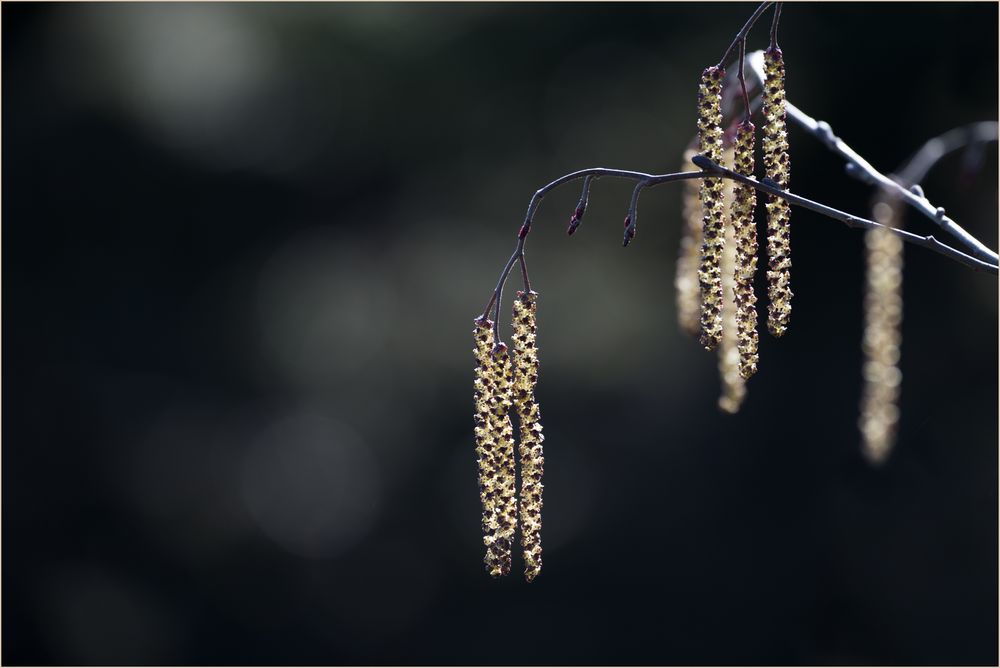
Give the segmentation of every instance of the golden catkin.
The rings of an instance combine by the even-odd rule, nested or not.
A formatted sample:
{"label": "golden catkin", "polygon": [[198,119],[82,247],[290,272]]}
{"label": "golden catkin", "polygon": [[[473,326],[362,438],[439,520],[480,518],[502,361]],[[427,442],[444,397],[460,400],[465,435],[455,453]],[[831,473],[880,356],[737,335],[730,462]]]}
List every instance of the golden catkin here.
{"label": "golden catkin", "polygon": [[[719,344],[722,328],[721,312],[723,299],[720,266],[724,240],[723,199],[723,180],[719,178],[702,178],[699,193],[702,206],[702,220],[703,224],[701,260],[698,275],[701,294],[701,344],[708,350],[714,350]],[[698,98],[698,149],[701,154],[718,163],[722,158],[721,97],[723,70],[714,66],[705,69],[700,82]]]}
{"label": "golden catkin", "polygon": [[[702,243],[702,209],[699,197],[700,180],[691,179],[682,182],[682,230],[676,267],[675,284],[678,321],[681,330],[694,337],[700,334],[700,316],[701,296],[698,274]],[[689,149],[684,153],[681,171],[691,170],[691,159],[698,153],[693,149]]]}
{"label": "golden catkin", "polygon": [[[769,195],[766,206],[768,214],[767,245],[769,266],[767,272],[769,303],[768,328],[772,335],[779,337],[786,331],[790,317],[792,292],[790,288],[790,205],[782,198]],[[763,157],[766,175],[784,189],[788,189],[789,177],[789,161],[786,125],[785,90],[785,72],[782,53],[779,47],[771,47],[764,52],[765,70],[764,99],[763,109],[765,118],[763,142]]]}
{"label": "golden catkin", "polygon": [[476,375],[474,383],[475,423],[474,430],[478,465],[479,485],[482,507],[482,530],[486,552],[484,561],[488,572],[495,577],[501,576],[501,565],[494,548],[499,528],[497,510],[500,480],[496,438],[493,426],[493,408],[495,385],[495,366],[492,354],[494,337],[491,320],[476,319],[474,333],[475,341]]}
{"label": "golden catkin", "polygon": [[528,582],[532,582],[542,569],[541,520],[544,461],[542,429],[539,406],[535,400],[534,391],[538,376],[539,364],[536,341],[537,293],[533,292],[519,292],[513,306],[513,325],[512,350],[514,361],[514,389],[513,396],[518,415],[520,427],[519,455],[521,468],[520,513],[522,543],[525,566],[524,576]]}
{"label": "golden catkin", "polygon": [[504,344],[500,344],[499,349],[494,351],[497,384],[493,409],[493,427],[497,444],[499,484],[498,489],[499,495],[497,503],[497,538],[494,544],[502,575],[508,575],[511,567],[511,549],[517,524],[516,474],[514,448],[514,430],[508,413],[512,407],[513,381],[513,367],[508,350]]}
{"label": "golden catkin", "polygon": [[474,333],[476,344],[474,352],[477,363],[474,385],[475,419],[475,434],[481,501],[483,509],[482,526],[486,554],[484,559],[488,572],[495,578],[510,572],[511,542],[516,525],[514,487],[513,431],[508,414],[510,405],[511,365],[506,347],[502,345],[495,352],[492,320],[476,319]]}
{"label": "golden catkin", "polygon": [[[738,411],[746,395],[745,382],[740,373],[738,314],[735,298],[736,277],[738,270],[737,256],[738,252],[735,225],[731,224],[724,227],[725,244],[723,248],[720,266],[723,298],[722,303],[722,328],[718,353],[718,366],[722,391],[718,401],[719,409],[732,414]],[[738,186],[724,189],[723,206],[732,212],[732,219],[735,224],[735,197]],[[734,146],[728,146],[723,153],[723,164],[732,164],[734,157]]]}
{"label": "golden catkin", "polygon": [[[894,443],[899,414],[898,404],[901,384],[901,373],[898,367],[901,343],[903,240],[883,227],[865,231],[867,264],[863,344],[864,362],[863,373],[864,385],[862,395],[859,425],[862,436],[862,452],[874,465],[883,462],[889,454]],[[898,218],[898,203],[882,200],[875,204],[873,217],[882,224],[893,226]]]}
{"label": "golden catkin", "polygon": [[[754,213],[756,205],[756,190],[752,187],[737,183],[733,187],[732,223],[735,246],[734,295],[737,330],[739,363],[739,372],[743,379],[748,379],[757,371],[758,353],[758,343],[756,299],[753,282],[756,273],[758,244]],[[754,125],[746,120],[737,129],[734,156],[734,170],[742,175],[754,176]]]}

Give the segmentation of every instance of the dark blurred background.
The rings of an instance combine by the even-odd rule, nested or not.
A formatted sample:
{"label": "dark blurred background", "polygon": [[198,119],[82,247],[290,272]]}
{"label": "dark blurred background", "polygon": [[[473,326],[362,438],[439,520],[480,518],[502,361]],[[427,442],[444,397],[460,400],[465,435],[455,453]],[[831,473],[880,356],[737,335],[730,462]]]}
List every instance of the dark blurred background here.
{"label": "dark blurred background", "polygon": [[[672,172],[695,128],[696,83],[753,10],[752,4],[4,4],[2,52],[3,380],[3,663],[8,664],[456,664],[996,663],[998,642],[998,282],[915,246],[906,248],[902,418],[897,449],[882,469],[870,469],[858,451],[864,236],[806,211],[794,211],[794,307],[790,332],[779,342],[762,335],[760,367],[740,415],[719,413],[716,359],[677,331],[672,284],[680,224],[680,187],[667,184],[642,196],[639,237],[626,252],[619,242],[630,185],[608,181],[594,187],[586,223],[570,241],[563,231],[579,192],[573,185],[545,200],[527,250],[540,300],[541,402],[546,432],[545,565],[538,581],[491,580],[483,570],[472,424],[472,319],[484,305],[534,189],[565,172],[597,165]],[[878,167],[894,170],[927,139],[956,126],[997,117],[997,4],[789,4],[781,25],[790,101],[823,120]],[[993,145],[973,179],[963,172],[961,154],[944,160],[924,183],[930,197],[993,249],[997,247],[997,152]],[[794,191],[865,216],[872,193],[811,138],[790,130]],[[750,49],[766,46],[766,25],[751,33]],[[927,234],[927,223],[910,214],[907,226]]]}

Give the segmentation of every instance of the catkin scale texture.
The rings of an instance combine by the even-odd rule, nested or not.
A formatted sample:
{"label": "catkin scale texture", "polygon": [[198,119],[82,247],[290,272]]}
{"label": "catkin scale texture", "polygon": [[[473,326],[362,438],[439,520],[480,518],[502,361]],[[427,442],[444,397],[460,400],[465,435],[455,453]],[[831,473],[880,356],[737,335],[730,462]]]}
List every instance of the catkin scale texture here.
{"label": "catkin scale texture", "polygon": [[[899,400],[901,381],[899,365],[901,339],[903,246],[902,239],[883,227],[865,231],[866,257],[866,292],[864,302],[864,330],[862,346],[864,357],[862,398],[859,425],[862,436],[862,452],[871,463],[879,464],[887,458],[893,446],[899,415]],[[875,207],[874,216],[878,222],[892,227],[898,219],[898,203],[881,200]]]}
{"label": "catkin scale texture", "polygon": [[483,507],[482,528],[486,554],[484,560],[488,572],[495,577],[508,574],[510,570],[512,537],[516,528],[515,473],[513,449],[513,429],[508,414],[510,406],[512,371],[509,355],[505,346],[495,347],[491,320],[479,319],[475,321],[474,335],[476,344],[474,351],[477,364],[474,384],[475,434],[481,502]]}
{"label": "catkin scale texture", "polygon": [[[702,220],[703,224],[701,261],[698,275],[701,292],[701,344],[708,350],[713,350],[719,345],[722,329],[722,302],[721,259],[724,243],[723,181],[718,178],[708,177],[702,179],[699,192],[702,208]],[[705,69],[700,80],[698,99],[698,141],[699,153],[718,163],[721,159],[722,151],[721,107],[722,69],[713,66]]]}
{"label": "catkin scale texture", "polygon": [[[753,283],[756,272],[758,247],[756,227],[753,217],[756,204],[756,191],[752,187],[736,183],[733,188],[732,222],[735,250],[735,263],[733,281],[735,315],[740,376],[747,380],[757,371],[758,353],[758,343],[756,299]],[[752,123],[746,121],[737,128],[734,153],[734,171],[747,176],[754,176],[754,141],[755,129]]]}
{"label": "catkin scale texture", "polygon": [[[790,316],[792,292],[790,288],[790,205],[782,198],[769,195],[766,206],[768,215],[767,235],[768,269],[767,273],[769,304],[768,319],[768,330],[776,337],[783,335],[787,328]],[[763,108],[765,119],[763,142],[763,156],[765,175],[787,190],[790,175],[786,123],[785,92],[785,72],[781,48],[771,47],[764,52],[765,69],[764,100]]]}
{"label": "catkin scale texture", "polygon": [[[676,267],[675,284],[678,322],[682,331],[694,337],[700,334],[700,317],[701,295],[698,273],[702,246],[702,210],[699,194],[701,185],[700,180],[686,180],[681,183],[682,193],[682,230]],[[681,171],[691,170],[691,159],[698,153],[693,149],[689,149],[684,153]]]}
{"label": "catkin scale texture", "polygon": [[520,512],[522,545],[525,564],[524,574],[527,581],[532,582],[542,569],[541,525],[544,461],[542,429],[539,406],[535,399],[534,392],[539,370],[539,364],[536,340],[537,292],[519,292],[513,306],[513,324],[512,351],[514,362],[513,400],[517,411],[520,428],[519,458],[521,467]]}
{"label": "catkin scale texture", "polygon": [[474,337],[476,345],[474,351],[476,362],[476,371],[474,383],[475,425],[474,429],[478,469],[478,477],[482,509],[482,527],[484,544],[486,548],[484,561],[488,572],[495,577],[501,576],[501,564],[497,558],[495,546],[498,530],[497,502],[499,497],[499,465],[496,439],[493,423],[493,407],[495,387],[495,367],[492,353],[494,340],[491,320],[480,319],[475,321]]}
{"label": "catkin scale texture", "polygon": [[511,548],[517,524],[516,478],[514,448],[514,433],[509,414],[512,403],[511,399],[513,380],[512,362],[506,346],[501,346],[500,350],[494,351],[497,385],[496,399],[493,405],[494,431],[498,448],[499,494],[497,513],[498,530],[497,539],[494,543],[501,569],[501,575],[508,575],[511,567]]}
{"label": "catkin scale texture", "polygon": [[[722,391],[717,404],[722,411],[732,414],[737,413],[746,395],[745,382],[740,373],[740,357],[738,347],[738,321],[735,297],[735,280],[737,272],[737,251],[734,225],[730,224],[725,229],[726,243],[722,250],[721,267],[721,278],[723,290],[722,329],[718,353],[718,367]],[[735,213],[735,188],[726,188],[724,195],[724,206]],[[732,163],[734,158],[734,148],[730,146],[724,150],[724,163]]]}

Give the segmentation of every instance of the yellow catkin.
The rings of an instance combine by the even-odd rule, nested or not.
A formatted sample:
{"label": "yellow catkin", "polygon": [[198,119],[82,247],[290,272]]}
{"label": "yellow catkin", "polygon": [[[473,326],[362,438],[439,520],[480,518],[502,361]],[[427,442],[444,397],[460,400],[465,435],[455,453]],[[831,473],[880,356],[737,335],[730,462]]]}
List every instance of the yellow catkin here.
{"label": "yellow catkin", "polygon": [[[722,303],[722,328],[718,353],[718,365],[721,387],[721,392],[718,403],[720,409],[730,414],[737,413],[746,395],[745,382],[740,373],[740,356],[738,346],[738,321],[735,294],[738,252],[734,224],[726,225],[724,232],[725,239],[720,266],[723,298]],[[726,187],[724,191],[723,206],[735,215],[735,188]],[[734,159],[734,146],[724,148],[722,164],[732,164]]]}
{"label": "yellow catkin", "polygon": [[[701,297],[698,275],[702,243],[702,209],[699,197],[700,181],[691,179],[682,182],[682,230],[676,267],[675,284],[678,322],[682,331],[694,337],[700,334],[700,319]],[[689,171],[692,167],[691,159],[698,153],[693,149],[689,149],[684,153],[681,171]]]}
{"label": "yellow catkin", "polygon": [[528,582],[532,582],[542,569],[541,521],[544,461],[542,429],[539,406],[535,399],[534,392],[539,370],[536,336],[537,292],[519,292],[513,306],[513,325],[512,350],[514,365],[513,397],[520,425],[519,455],[521,468],[520,515],[522,543],[525,566],[524,576]]}
{"label": "yellow catkin", "polygon": [[[876,228],[865,232],[867,264],[863,344],[864,362],[863,373],[864,385],[862,395],[859,425],[862,437],[862,452],[873,465],[881,463],[888,457],[894,443],[899,414],[898,404],[901,384],[901,373],[898,367],[901,343],[903,242],[900,238],[886,229]],[[898,203],[880,199],[874,207],[873,216],[876,221],[891,227],[896,225],[899,218]]]}
{"label": "yellow catkin", "polygon": [[476,344],[474,351],[477,364],[474,385],[475,419],[475,434],[481,501],[483,509],[482,526],[486,554],[484,560],[488,572],[495,577],[508,574],[510,570],[512,537],[516,528],[515,472],[513,450],[513,430],[508,414],[511,402],[512,367],[506,347],[502,344],[495,350],[492,322],[484,319],[476,319],[474,333]]}
{"label": "yellow catkin", "polygon": [[[769,264],[767,273],[769,302],[768,329],[776,337],[782,336],[787,329],[790,316],[792,292],[790,288],[790,207],[785,199],[769,195],[766,207],[768,213],[767,240],[768,260]],[[785,91],[785,72],[782,53],[779,47],[771,47],[764,52],[765,70],[764,101],[763,108],[765,119],[763,142],[763,157],[766,175],[784,189],[788,189],[789,177],[789,162],[786,126]]]}
{"label": "yellow catkin", "polygon": [[[701,294],[701,344],[708,350],[713,350],[719,345],[722,329],[722,288],[720,263],[724,244],[723,187],[722,178],[702,178],[699,192],[703,223],[701,260],[698,275]],[[698,152],[718,163],[722,155],[721,96],[723,70],[714,66],[705,69],[700,82],[698,98]]]}
{"label": "yellow catkin", "polygon": [[497,380],[493,414],[493,425],[497,446],[498,460],[499,496],[497,504],[497,515],[498,525],[497,538],[494,544],[502,575],[509,574],[511,567],[511,548],[517,526],[516,476],[514,446],[514,431],[509,415],[512,404],[513,376],[513,367],[508,350],[504,344],[500,344],[499,349],[494,351],[496,374]]}
{"label": "yellow catkin", "polygon": [[[733,188],[732,223],[735,247],[734,295],[738,342],[739,372],[743,379],[748,379],[757,371],[758,353],[758,343],[756,297],[753,284],[756,271],[758,246],[754,212],[756,205],[756,191],[752,187],[736,183]],[[734,156],[734,170],[741,174],[754,176],[754,125],[746,120],[737,129]]]}
{"label": "yellow catkin", "polygon": [[482,527],[484,544],[486,548],[484,561],[488,572],[495,577],[501,576],[501,564],[496,555],[495,544],[499,527],[497,510],[499,494],[499,464],[496,439],[493,424],[493,409],[495,385],[495,366],[492,351],[494,346],[493,339],[492,321],[477,318],[474,331],[475,343],[476,374],[474,382],[475,424],[474,431],[475,435],[479,485],[482,508]]}

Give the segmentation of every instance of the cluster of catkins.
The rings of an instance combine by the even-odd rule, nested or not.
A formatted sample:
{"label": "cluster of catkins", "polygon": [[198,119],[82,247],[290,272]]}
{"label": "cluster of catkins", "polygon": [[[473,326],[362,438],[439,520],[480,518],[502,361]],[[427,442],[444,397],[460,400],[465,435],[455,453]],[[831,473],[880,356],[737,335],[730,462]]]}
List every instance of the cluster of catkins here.
{"label": "cluster of catkins", "polygon": [[[474,333],[476,345],[474,352],[477,363],[474,385],[476,450],[478,461],[480,495],[483,509],[482,521],[483,537],[486,552],[484,561],[488,572],[495,577],[509,574],[511,567],[511,548],[519,516],[526,580],[530,582],[538,575],[542,567],[541,520],[544,460],[539,405],[534,399],[539,367],[536,343],[537,292],[519,292],[514,302],[512,348],[494,341],[493,321],[482,318],[476,319]],[[512,408],[516,412],[519,428],[520,495],[517,499],[514,447],[514,430],[509,414]]]}
{"label": "cluster of catkins", "polygon": [[[711,177],[686,182],[683,203],[685,224],[681,242],[676,281],[679,323],[683,330],[698,338],[707,351],[718,350],[723,389],[719,407],[728,412],[737,411],[745,393],[744,382],[756,372],[758,360],[757,310],[753,282],[757,267],[758,241],[753,216],[757,197],[753,187],[737,183],[728,189],[723,178]],[[753,177],[755,128],[748,119],[737,125],[731,138],[722,131],[722,69],[714,65],[704,70],[699,86],[697,151],[690,150],[684,155],[685,167],[696,153],[744,175]],[[775,336],[781,336],[787,328],[791,308],[789,206],[784,199],[769,195],[767,236],[769,313],[768,330]],[[780,48],[774,46],[765,51],[763,152],[765,175],[785,189],[790,175],[785,121],[784,66]]]}

